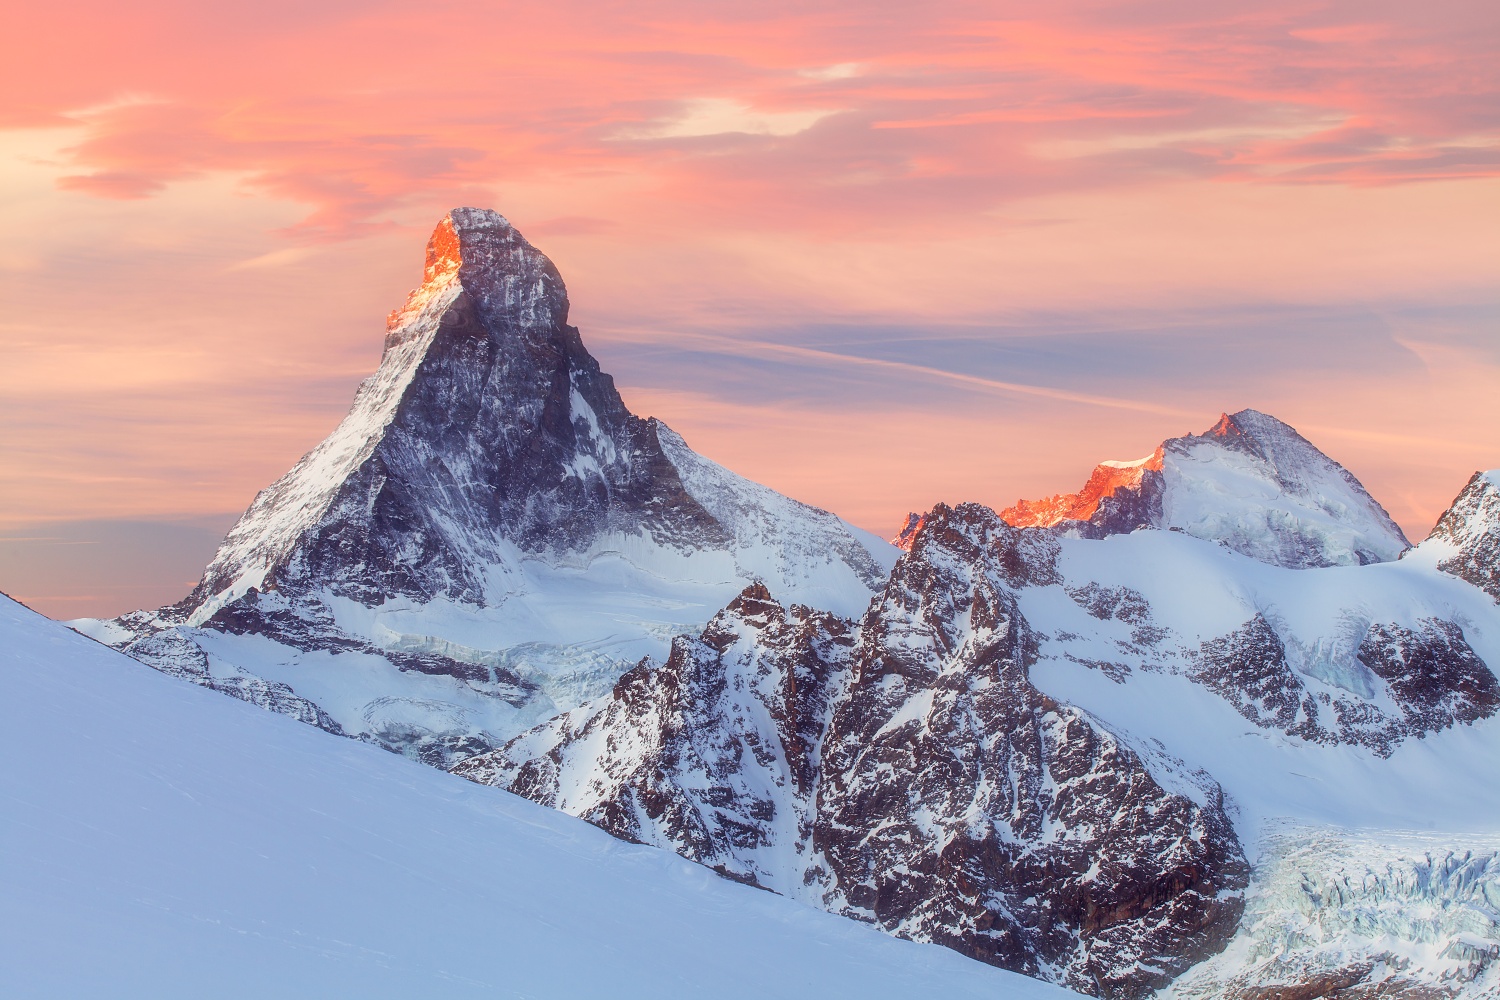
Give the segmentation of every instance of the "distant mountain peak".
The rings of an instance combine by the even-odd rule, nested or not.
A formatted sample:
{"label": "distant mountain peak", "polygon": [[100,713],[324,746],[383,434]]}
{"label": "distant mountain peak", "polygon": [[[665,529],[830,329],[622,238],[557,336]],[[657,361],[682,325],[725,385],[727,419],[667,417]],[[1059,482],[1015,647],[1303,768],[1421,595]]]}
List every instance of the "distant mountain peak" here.
{"label": "distant mountain peak", "polygon": [[1203,436],[1226,438],[1237,438],[1245,436],[1245,432],[1238,419],[1245,415],[1253,413],[1264,417],[1256,411],[1246,409],[1234,415],[1222,412],[1218,421]]}
{"label": "distant mountain peak", "polygon": [[1414,552],[1434,555],[1439,569],[1466,580],[1500,602],[1500,469],[1486,472],[1475,472],[1463,489],[1440,518],[1430,534]]}
{"label": "distant mountain peak", "polygon": [[1035,500],[1022,500],[1000,513],[1007,522],[1017,527],[1060,528],[1089,537],[1126,533],[1142,528],[1169,528],[1218,542],[1258,560],[1293,568],[1389,561],[1410,546],[1399,527],[1351,474],[1283,421],[1257,410],[1244,409],[1233,414],[1225,413],[1205,432],[1166,440],[1150,457],[1129,462],[1103,462],[1095,468],[1081,491]]}
{"label": "distant mountain peak", "polygon": [[1082,489],[1074,494],[1060,494],[1041,500],[1032,501],[1022,500],[1001,513],[1002,518],[1015,527],[1051,527],[1067,521],[1087,521],[1095,517],[1102,503],[1123,493],[1139,490],[1148,473],[1161,472],[1163,450],[1159,448],[1150,455],[1133,461],[1105,461],[1096,466]]}
{"label": "distant mountain peak", "polygon": [[[755,484],[697,454],[662,421],[633,414],[569,320],[568,291],[555,265],[498,212],[458,207],[439,220],[426,247],[422,282],[388,321],[380,367],[362,383],[344,421],[279,480],[262,491],[227,536],[192,594],[172,608],[126,615],[103,628],[110,641],[160,668],[430,761],[473,752],[599,692],[642,658],[666,654],[673,633],[700,630],[715,610],[756,580],[789,602],[852,616],[863,610],[899,553],[834,516]],[[262,657],[268,640],[283,649],[335,654],[316,671],[297,672],[295,692]],[[347,665],[365,656],[385,663],[390,672],[372,687]],[[433,689],[425,678],[436,675],[463,681]]]}
{"label": "distant mountain peak", "polygon": [[899,532],[889,540],[891,544],[904,551],[909,551],[916,535],[925,524],[926,516],[917,512],[909,512],[903,526]]}

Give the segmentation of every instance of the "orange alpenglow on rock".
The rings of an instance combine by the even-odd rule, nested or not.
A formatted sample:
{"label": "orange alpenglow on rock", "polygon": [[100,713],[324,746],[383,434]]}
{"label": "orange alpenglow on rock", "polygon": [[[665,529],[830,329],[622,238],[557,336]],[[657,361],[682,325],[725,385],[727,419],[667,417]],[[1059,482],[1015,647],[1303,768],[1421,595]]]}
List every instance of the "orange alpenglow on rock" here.
{"label": "orange alpenglow on rock", "polygon": [[1159,447],[1152,455],[1130,462],[1105,461],[1096,466],[1084,487],[1076,493],[1055,495],[1041,500],[1022,500],[1000,512],[1002,519],[1015,527],[1050,527],[1066,520],[1087,520],[1095,514],[1102,500],[1126,489],[1138,489],[1145,471],[1160,471],[1163,466],[1163,449]]}
{"label": "orange alpenglow on rock", "polygon": [[904,526],[897,535],[888,540],[891,544],[905,551],[910,551],[916,535],[926,523],[926,515],[915,512],[910,512]]}
{"label": "orange alpenglow on rock", "polygon": [[1398,526],[1349,471],[1319,450],[1292,427],[1266,413],[1248,409],[1222,416],[1207,432],[1168,439],[1147,458],[1131,462],[1101,462],[1080,491],[1039,500],[1021,500],[999,514],[1012,527],[1049,529],[1095,539],[1149,528],[1178,531],[1215,542],[1248,557],[1287,568],[1364,564],[1397,559],[1410,545]]}

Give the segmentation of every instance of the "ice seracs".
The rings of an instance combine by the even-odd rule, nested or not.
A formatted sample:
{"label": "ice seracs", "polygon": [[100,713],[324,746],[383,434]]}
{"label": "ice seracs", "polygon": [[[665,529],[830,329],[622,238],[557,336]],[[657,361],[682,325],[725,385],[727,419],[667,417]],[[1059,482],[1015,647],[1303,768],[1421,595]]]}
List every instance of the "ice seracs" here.
{"label": "ice seracs", "polygon": [[1000,513],[1009,524],[1030,527],[1055,527],[1088,537],[1100,537],[1147,527],[1176,530],[1216,542],[1261,561],[1292,568],[1365,564],[1396,559],[1410,546],[1399,527],[1348,471],[1286,424],[1266,414],[1250,409],[1225,415],[1205,433],[1168,439],[1150,457],[1132,462],[1106,462],[1097,467],[1081,491],[1036,501],[1023,500]]}

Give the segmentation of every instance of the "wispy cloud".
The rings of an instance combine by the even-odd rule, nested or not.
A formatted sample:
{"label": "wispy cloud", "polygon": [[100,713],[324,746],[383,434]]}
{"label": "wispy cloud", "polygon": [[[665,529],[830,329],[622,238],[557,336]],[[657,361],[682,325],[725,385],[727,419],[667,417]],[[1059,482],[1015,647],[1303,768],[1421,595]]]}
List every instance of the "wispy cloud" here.
{"label": "wispy cloud", "polygon": [[[207,6],[187,17],[174,2],[135,4],[128,9],[86,2],[34,10],[0,70],[0,122],[80,123],[86,131],[57,182],[66,188],[112,198],[142,198],[204,171],[233,172],[256,189],[307,205],[302,232],[323,238],[356,236],[412,199],[445,187],[522,181],[547,173],[633,172],[726,215],[780,187],[799,211],[782,224],[818,223],[815,192],[858,188],[868,214],[910,208],[960,219],[1027,193],[1120,186],[1154,176],[1163,167],[1218,179],[1380,183],[1500,175],[1500,71],[1492,55],[1497,20],[1488,6],[1448,0],[1417,9],[1305,2],[1103,9],[1090,4],[897,6],[815,10],[772,4],[728,15],[672,0],[622,10],[582,0],[521,12],[451,4],[409,15],[396,8],[340,6],[249,30],[238,15]],[[942,197],[902,196],[932,175],[956,180]],[[732,134],[778,140],[774,145],[704,146],[701,139]],[[1173,162],[1108,155],[1143,150],[1175,151]],[[839,210],[840,226],[857,229],[860,215]],[[454,52],[454,38],[474,40],[472,50]]]}

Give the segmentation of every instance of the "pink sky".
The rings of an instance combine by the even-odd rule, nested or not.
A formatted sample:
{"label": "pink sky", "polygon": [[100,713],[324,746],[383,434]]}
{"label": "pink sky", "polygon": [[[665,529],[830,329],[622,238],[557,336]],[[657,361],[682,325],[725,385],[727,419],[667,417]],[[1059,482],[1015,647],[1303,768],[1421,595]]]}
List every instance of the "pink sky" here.
{"label": "pink sky", "polygon": [[[471,203],[503,211],[563,269],[585,339],[638,412],[663,417],[702,452],[745,474],[883,533],[938,500],[992,503],[1077,488],[1096,460],[1146,455],[1163,437],[1208,427],[1221,411],[1253,406],[1285,418],[1357,474],[1413,536],[1421,536],[1474,468],[1500,466],[1500,15],[1496,3],[715,4],[632,4],[54,3],[10,11],[0,46],[0,516],[0,586],[53,614],[109,613],[181,596],[217,529],[331,428],[379,354],[384,316],[420,277],[422,242],[446,208]],[[89,556],[143,521],[193,525],[194,541],[143,570],[151,585],[90,576]]]}

